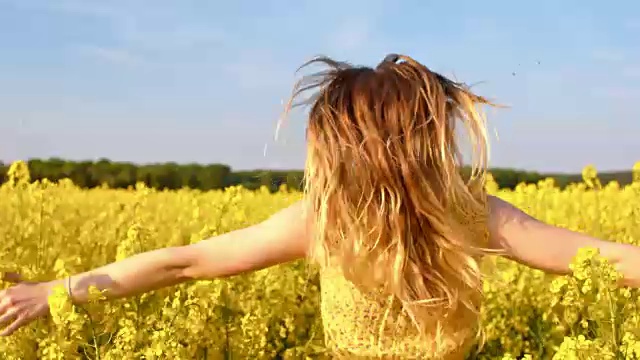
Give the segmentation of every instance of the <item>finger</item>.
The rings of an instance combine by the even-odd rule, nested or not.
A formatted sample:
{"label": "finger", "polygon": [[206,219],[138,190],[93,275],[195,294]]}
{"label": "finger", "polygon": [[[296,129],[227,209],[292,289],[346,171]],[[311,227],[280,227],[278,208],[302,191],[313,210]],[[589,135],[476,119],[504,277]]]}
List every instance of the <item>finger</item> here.
{"label": "finger", "polygon": [[19,311],[15,308],[11,308],[4,314],[0,316],[0,327],[4,326],[5,324],[9,322],[15,318],[18,312]]}
{"label": "finger", "polygon": [[21,327],[25,325],[29,322],[29,318],[27,316],[21,315],[12,323],[12,324],[7,327],[1,332],[0,331],[0,336],[4,336],[2,337],[8,336],[12,334]]}
{"label": "finger", "polygon": [[14,283],[18,283],[23,281],[22,277],[20,274],[13,272],[6,272],[2,273],[2,281],[4,281]]}
{"label": "finger", "polygon": [[12,298],[8,295],[6,291],[4,291],[0,296],[0,315],[3,314],[9,310],[14,304]]}

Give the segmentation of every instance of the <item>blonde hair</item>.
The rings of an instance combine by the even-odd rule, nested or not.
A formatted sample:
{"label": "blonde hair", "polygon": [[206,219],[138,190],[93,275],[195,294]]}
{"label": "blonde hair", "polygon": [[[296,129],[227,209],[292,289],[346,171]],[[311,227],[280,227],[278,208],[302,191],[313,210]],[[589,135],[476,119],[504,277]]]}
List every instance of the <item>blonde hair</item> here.
{"label": "blonde hair", "polygon": [[[305,195],[313,209],[314,237],[311,257],[324,266],[335,260],[347,277],[358,286],[380,286],[399,300],[417,328],[422,331],[433,325],[433,310],[439,309],[439,324],[462,314],[478,314],[478,300],[481,293],[481,276],[476,258],[482,251],[485,238],[471,235],[463,229],[486,215],[486,198],[483,187],[488,154],[484,115],[478,110],[478,105],[491,104],[487,99],[473,94],[467,86],[448,79],[407,56],[391,54],[375,68],[355,66],[320,56],[302,66],[317,64],[328,66],[327,70],[305,77],[295,87],[292,99],[309,90],[318,90],[305,103],[310,104],[305,186]],[[465,180],[461,174],[463,159],[456,137],[456,122],[464,123],[470,139],[473,153],[470,178]]]}

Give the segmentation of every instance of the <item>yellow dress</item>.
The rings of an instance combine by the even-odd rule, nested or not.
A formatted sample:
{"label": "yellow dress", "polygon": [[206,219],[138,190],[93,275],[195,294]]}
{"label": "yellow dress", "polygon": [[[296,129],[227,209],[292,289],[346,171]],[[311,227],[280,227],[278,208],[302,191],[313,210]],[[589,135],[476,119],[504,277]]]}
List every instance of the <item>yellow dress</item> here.
{"label": "yellow dress", "polygon": [[[339,267],[329,266],[320,270],[321,308],[326,345],[336,359],[443,359],[448,360],[463,359],[473,344],[477,333],[477,321],[460,322],[452,325],[438,337],[435,328],[435,317],[433,333],[420,336],[408,317],[402,310],[398,300],[374,290],[364,291],[359,289],[343,275]],[[487,238],[486,222],[471,224],[467,221],[466,227],[478,236],[483,237],[482,242]]]}

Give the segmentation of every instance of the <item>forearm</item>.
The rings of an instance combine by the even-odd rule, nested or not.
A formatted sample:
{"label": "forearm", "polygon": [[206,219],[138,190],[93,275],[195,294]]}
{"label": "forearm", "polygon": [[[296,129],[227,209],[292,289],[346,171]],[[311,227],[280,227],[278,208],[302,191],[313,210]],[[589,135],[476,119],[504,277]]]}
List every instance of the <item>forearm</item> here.
{"label": "forearm", "polygon": [[489,224],[491,235],[491,247],[502,251],[510,258],[526,265],[546,272],[565,275],[571,272],[569,266],[575,257],[579,249],[587,247],[598,249],[601,256],[608,259],[624,277],[623,284],[636,287],[640,286],[640,247],[602,240],[589,235],[544,223],[526,214],[512,205],[498,198],[490,197],[491,215]]}
{"label": "forearm", "polygon": [[94,286],[103,291],[107,298],[112,299],[132,296],[164,287],[174,285],[192,279],[189,275],[189,269],[192,265],[194,256],[192,248],[187,246],[160,249],[135,255],[126,259],[86,272],[75,275],[68,278],[55,281],[66,287],[74,302],[83,304],[87,301],[90,287]]}
{"label": "forearm", "polygon": [[511,257],[523,263],[550,273],[564,275],[570,273],[570,265],[580,248],[597,248],[602,257],[608,259],[623,276],[623,285],[636,287],[640,286],[640,248],[634,245],[618,243],[599,239],[589,235],[550,225],[535,220],[526,222],[522,226],[520,244],[511,247]]}
{"label": "forearm", "polygon": [[512,250],[514,256],[545,271],[558,274],[570,274],[570,265],[580,248],[595,248],[599,250],[601,255],[613,261],[618,262],[622,252],[621,245],[602,240],[581,232],[572,231],[568,229],[551,225],[535,220],[531,220],[523,222],[521,233],[522,238],[521,242],[529,242],[529,246],[521,245]]}
{"label": "forearm", "polygon": [[188,246],[165,248],[144,253],[62,280],[57,280],[56,283],[65,285],[75,302],[82,303],[87,301],[90,287],[94,286],[103,292],[108,299],[127,297],[192,280],[203,280],[220,278],[261,269],[282,263],[302,258],[306,255],[308,234],[307,224],[301,216],[301,202],[283,210],[261,223],[204,240]]}

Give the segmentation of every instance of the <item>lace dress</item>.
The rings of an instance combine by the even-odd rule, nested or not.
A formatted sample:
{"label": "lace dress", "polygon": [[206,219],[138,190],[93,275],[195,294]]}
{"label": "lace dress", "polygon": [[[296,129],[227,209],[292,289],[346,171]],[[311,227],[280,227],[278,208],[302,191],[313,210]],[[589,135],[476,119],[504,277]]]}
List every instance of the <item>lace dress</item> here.
{"label": "lace dress", "polygon": [[[463,359],[473,344],[477,333],[477,318],[467,316],[465,321],[452,322],[439,332],[434,318],[434,331],[421,336],[413,325],[409,317],[404,313],[398,300],[375,290],[366,291],[360,290],[343,275],[339,267],[330,266],[322,269],[320,273],[321,289],[321,307],[326,345],[336,359],[451,359]],[[467,219],[464,226],[476,240],[480,240],[478,245],[484,245],[488,236],[485,221],[469,222]]]}

